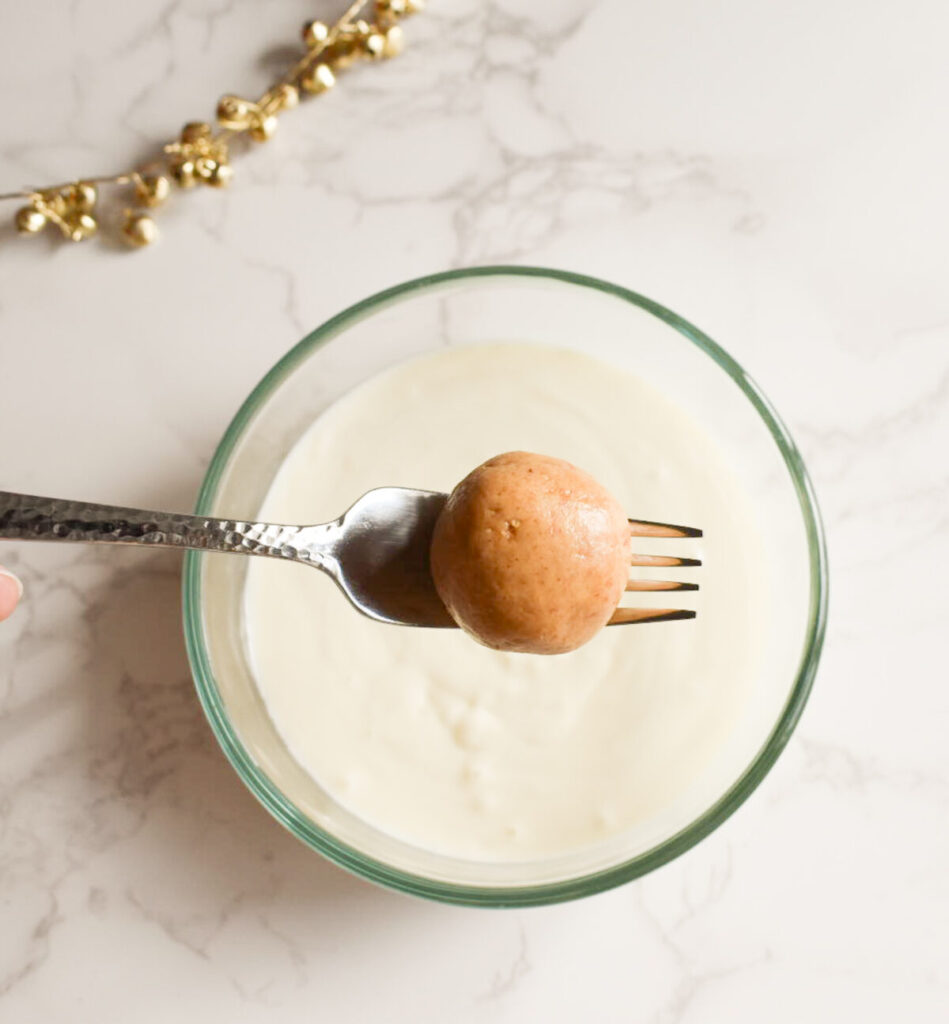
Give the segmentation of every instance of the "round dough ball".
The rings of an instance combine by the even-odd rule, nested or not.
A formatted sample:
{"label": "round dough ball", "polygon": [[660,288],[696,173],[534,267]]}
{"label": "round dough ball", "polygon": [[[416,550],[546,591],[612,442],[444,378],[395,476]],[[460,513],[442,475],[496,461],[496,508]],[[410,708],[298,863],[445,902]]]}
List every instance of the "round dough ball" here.
{"label": "round dough ball", "polygon": [[452,492],[435,526],[431,550],[431,569],[437,592],[457,623],[482,644],[500,650],[546,654],[569,652],[587,642],[607,623],[623,594],[628,576],[631,544],[628,520],[618,501],[592,477],[564,460],[525,452],[512,452],[492,458],[471,472]]}

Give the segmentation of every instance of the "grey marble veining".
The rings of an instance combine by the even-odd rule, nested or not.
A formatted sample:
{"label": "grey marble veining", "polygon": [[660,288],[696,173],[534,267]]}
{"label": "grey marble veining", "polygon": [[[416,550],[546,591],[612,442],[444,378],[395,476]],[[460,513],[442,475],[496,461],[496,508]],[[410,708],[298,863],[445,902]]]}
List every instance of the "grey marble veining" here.
{"label": "grey marble veining", "polygon": [[[949,301],[945,286],[947,135],[936,128],[949,77],[943,51],[949,17],[935,0],[908,5],[830,3],[641,5],[615,0],[434,0],[407,28],[408,51],[397,61],[351,74],[335,93],[288,115],[276,139],[239,159],[231,191],[185,195],[160,216],[161,245],[133,255],[99,244],[67,248],[0,229],[0,487],[150,507],[190,509],[211,451],[235,408],[274,360],[314,325],[371,291],[425,272],[490,260],[547,264],[603,275],[669,304],[724,344],[766,388],[804,449],[827,520],[833,578],[830,631],[812,702],[779,765],[745,807],[695,850],[640,882],[577,904],[502,915],[429,905],[377,890],[331,867],[292,839],[259,808],[217,751],[193,694],[181,634],[176,554],[4,544],[0,557],[26,581],[24,606],[0,628],[0,1019],[15,1021],[309,1020],[703,1022],[944,1021],[949,1003],[949,870],[945,571],[949,557]],[[196,116],[210,116],[218,93],[261,87],[303,18],[336,10],[330,3],[187,0],[146,5],[59,2],[9,7],[0,36],[0,87],[7,98],[0,148],[3,187],[122,168]]]}

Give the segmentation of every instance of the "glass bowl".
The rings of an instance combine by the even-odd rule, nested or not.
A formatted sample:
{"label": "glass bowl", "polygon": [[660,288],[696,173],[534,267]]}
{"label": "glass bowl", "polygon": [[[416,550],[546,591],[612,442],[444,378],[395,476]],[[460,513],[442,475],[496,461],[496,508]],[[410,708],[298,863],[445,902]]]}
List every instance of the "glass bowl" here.
{"label": "glass bowl", "polygon": [[773,765],[800,716],[814,678],[825,629],[827,590],[826,550],[814,494],[798,450],[765,395],[722,348],[679,316],[636,293],[594,278],[549,269],[498,266],[452,271],[414,280],[379,293],[340,313],[301,341],[261,381],[234,418],[213,457],[197,502],[197,513],[254,520],[282,460],[316,417],[340,396],[389,366],[440,348],[503,341],[532,342],[576,349],[638,374],[692,413],[714,438],[757,501],[776,577],[781,579],[778,609],[781,627],[767,640],[753,707],[726,776],[679,820],[670,819],[646,841],[614,839],[602,848],[534,863],[501,864],[460,861],[418,848],[383,833],[351,813],[302,770],[284,746],[257,691],[247,660],[242,614],[246,559],[188,553],[184,577],[184,624],[188,651],[199,697],[220,745],[246,785],[273,815],[297,837],[344,868],[384,886],[430,898],[471,905],[518,906],[552,903],[591,894],[633,879],[683,853],[718,826],[746,799]]}

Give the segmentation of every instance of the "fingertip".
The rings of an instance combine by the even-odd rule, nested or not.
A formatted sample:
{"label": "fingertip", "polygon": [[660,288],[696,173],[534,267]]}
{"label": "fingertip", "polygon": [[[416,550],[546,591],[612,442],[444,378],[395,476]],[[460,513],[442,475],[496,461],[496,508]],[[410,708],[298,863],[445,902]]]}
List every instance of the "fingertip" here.
{"label": "fingertip", "polygon": [[22,582],[14,575],[7,570],[0,569],[0,621],[9,617],[14,611],[23,592]]}

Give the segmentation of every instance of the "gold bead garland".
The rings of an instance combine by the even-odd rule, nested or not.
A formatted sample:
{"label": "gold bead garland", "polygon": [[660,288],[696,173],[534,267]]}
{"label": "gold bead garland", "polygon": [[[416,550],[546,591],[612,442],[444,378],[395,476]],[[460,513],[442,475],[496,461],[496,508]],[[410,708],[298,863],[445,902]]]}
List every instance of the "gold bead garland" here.
{"label": "gold bead garland", "polygon": [[37,234],[51,224],[59,228],[64,238],[74,241],[81,241],[91,237],[97,232],[98,224],[92,215],[98,196],[97,187],[92,183],[85,180],[29,194],[30,203],[17,211],[15,220],[18,231],[23,234]]}
{"label": "gold bead garland", "polygon": [[401,54],[405,42],[399,20],[423,9],[424,0],[356,0],[332,27],[319,20],[307,21],[301,32],[307,53],[255,102],[230,93],[221,97],[216,108],[217,128],[206,122],[188,122],[177,139],[164,146],[161,157],[149,166],[118,175],[79,180],[55,186],[0,195],[0,200],[26,199],[13,218],[19,234],[36,236],[52,224],[69,241],[83,241],[98,233],[97,206],[100,185],[131,187],[130,204],[124,211],[120,227],[121,237],[132,247],[146,247],[158,237],[158,227],[148,211],[164,203],[172,193],[172,183],[183,190],[202,184],[217,188],[226,187],[233,177],[228,143],[235,137],[245,136],[256,142],[267,141],[276,133],[280,114],[297,106],[303,94],[317,95],[334,88],[338,74],[360,59],[375,61]]}

